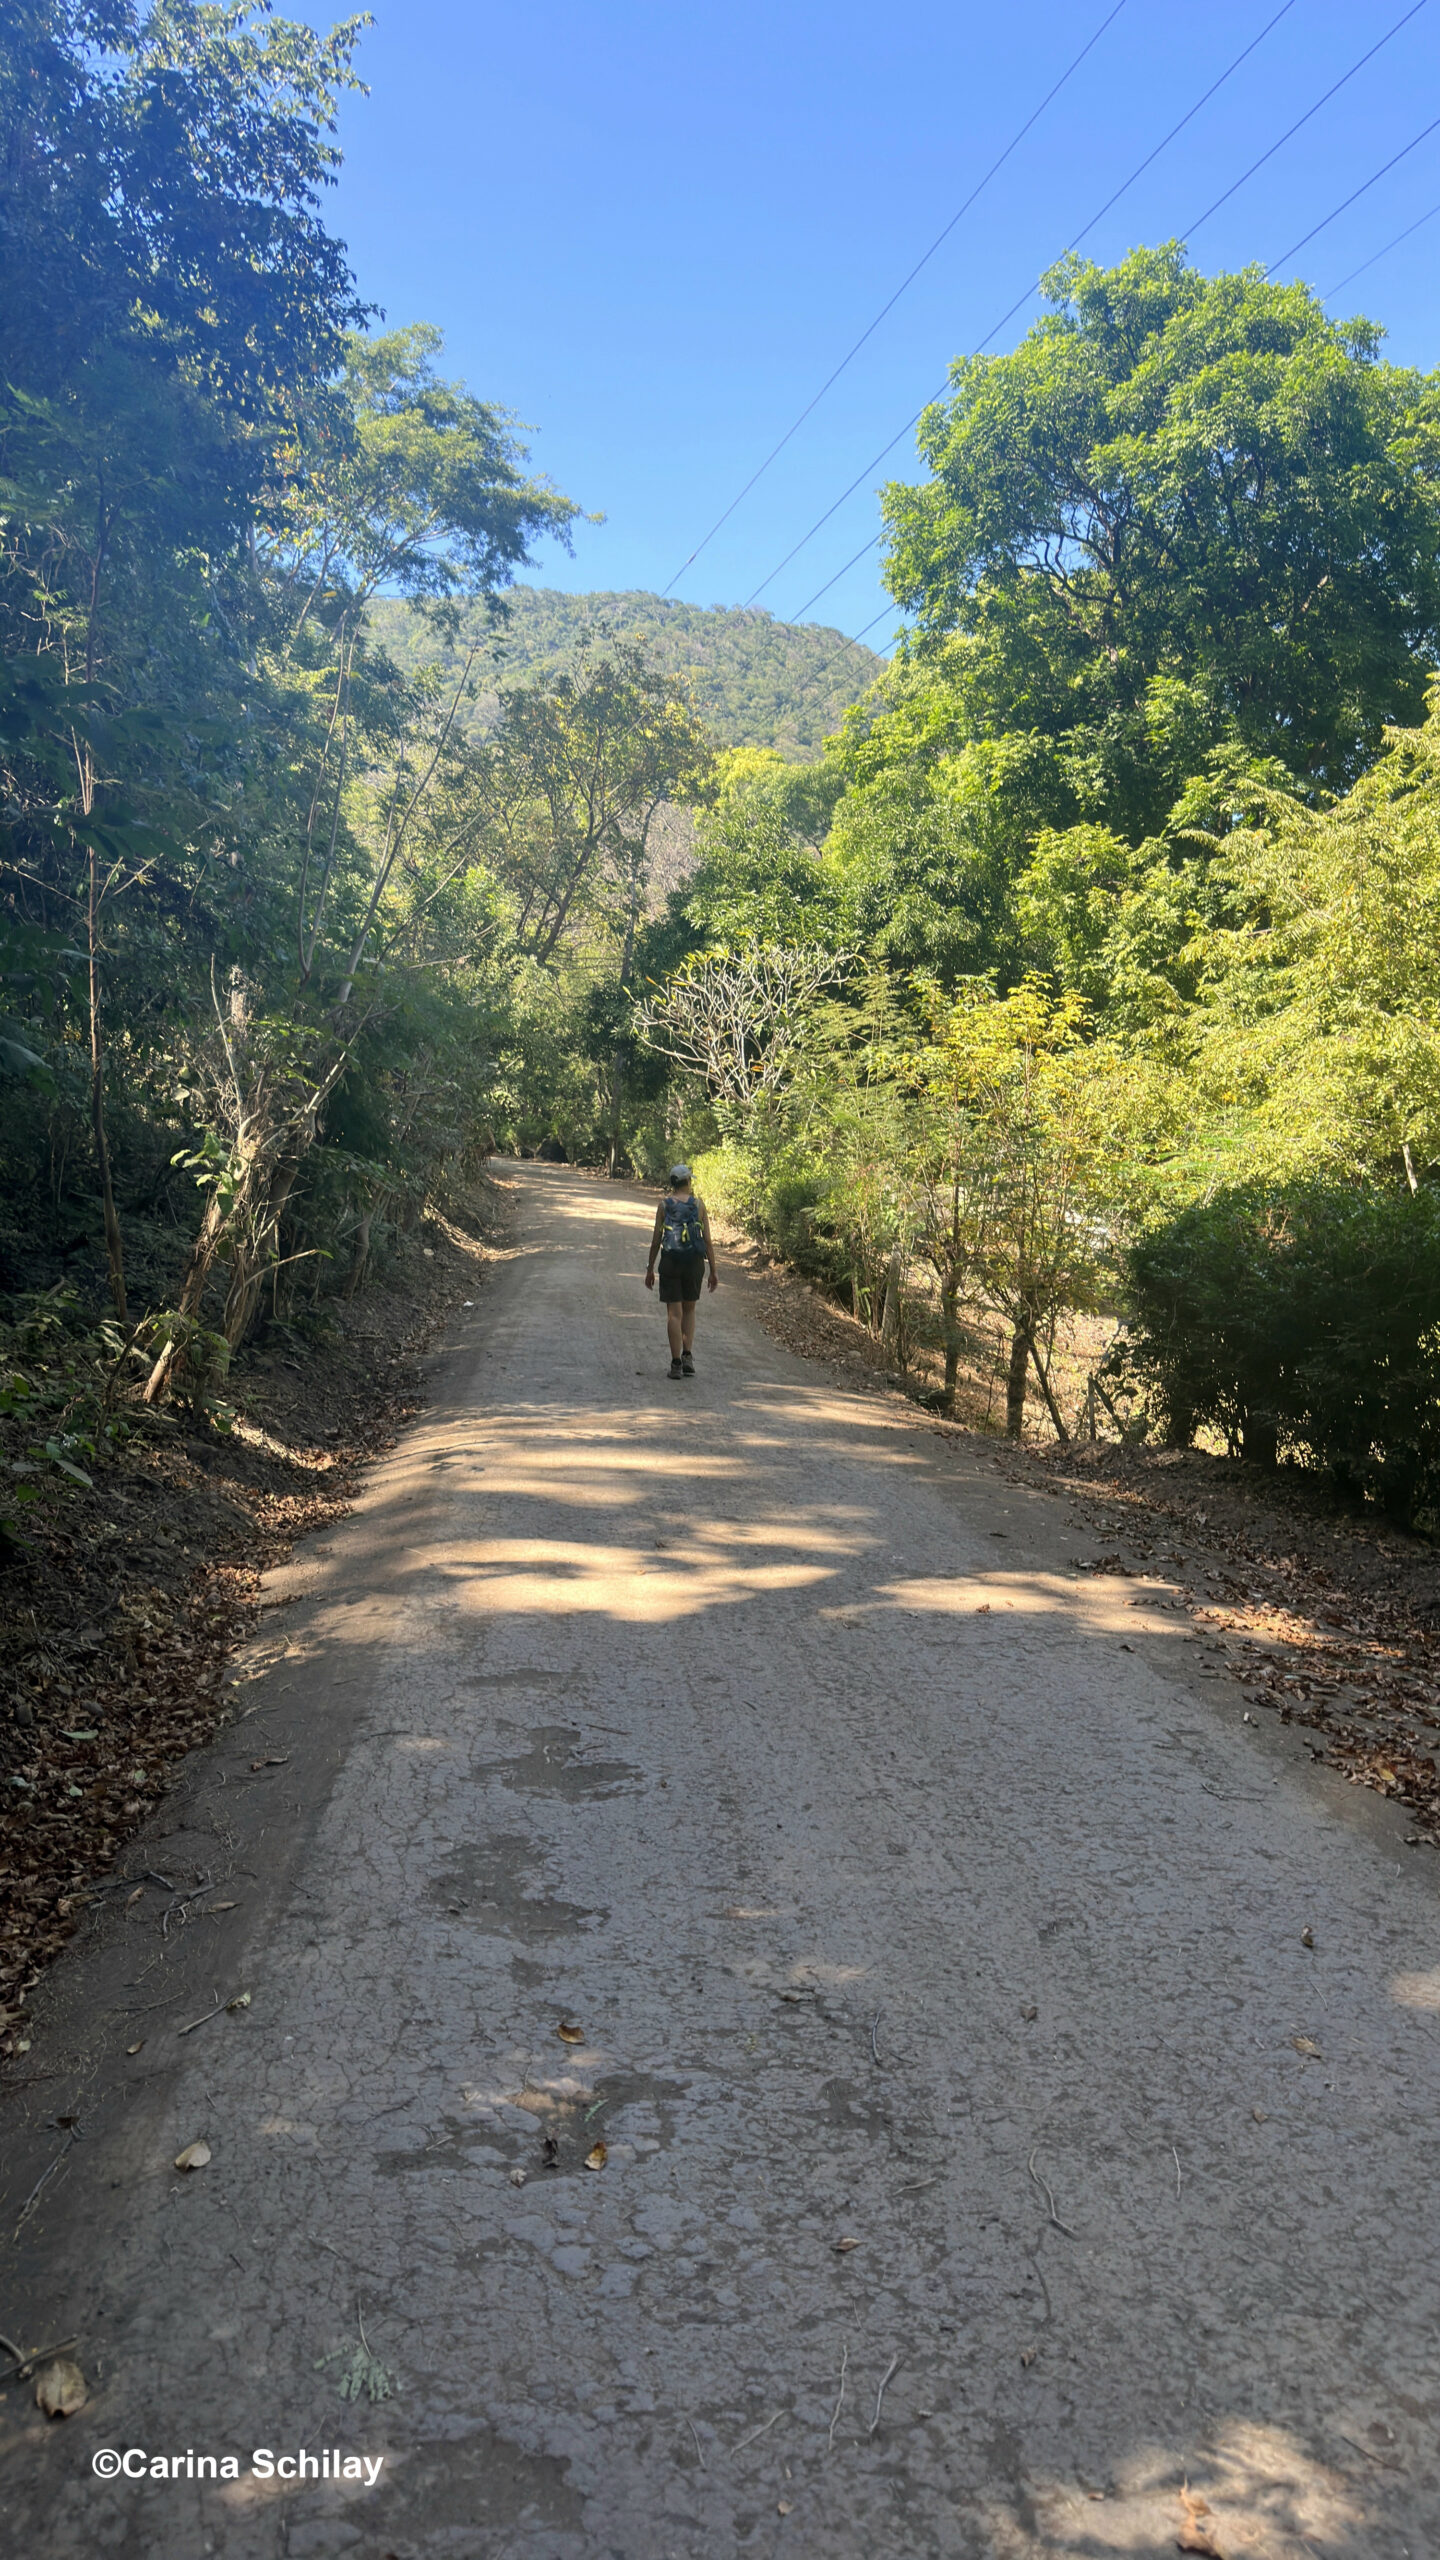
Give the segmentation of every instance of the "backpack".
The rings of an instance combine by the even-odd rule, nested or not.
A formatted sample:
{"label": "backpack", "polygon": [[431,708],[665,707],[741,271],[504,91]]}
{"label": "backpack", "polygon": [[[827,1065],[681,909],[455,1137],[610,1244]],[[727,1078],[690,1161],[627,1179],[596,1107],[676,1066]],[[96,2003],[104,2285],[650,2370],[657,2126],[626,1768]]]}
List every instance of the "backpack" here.
{"label": "backpack", "polygon": [[700,1203],[692,1193],[683,1195],[668,1194],[663,1204],[662,1250],[699,1254],[704,1251],[704,1233]]}

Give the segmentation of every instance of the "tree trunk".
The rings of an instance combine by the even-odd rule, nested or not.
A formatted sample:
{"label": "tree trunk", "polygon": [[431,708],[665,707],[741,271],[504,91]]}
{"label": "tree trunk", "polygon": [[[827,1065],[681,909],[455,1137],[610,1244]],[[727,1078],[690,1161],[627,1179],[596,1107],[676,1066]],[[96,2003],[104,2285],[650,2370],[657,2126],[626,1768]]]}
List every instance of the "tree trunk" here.
{"label": "tree trunk", "polygon": [[146,1384],[143,1400],[149,1406],[160,1402],[183,1351],[185,1331],[197,1320],[205,1290],[219,1249],[224,1225],[224,1214],[218,1192],[212,1192],[184,1271],[177,1309],[176,1326],[158,1354]]}
{"label": "tree trunk", "polygon": [[1070,1444],[1071,1434],[1061,1412],[1050,1382],[1046,1365],[1034,1337],[1033,1327],[1027,1327],[1028,1347],[1038,1381],[1059,1442],[1063,1447]]}
{"label": "tree trunk", "polygon": [[[617,1039],[612,1053],[609,1145],[607,1170],[610,1178],[617,1178],[620,1149],[620,1134],[626,1083],[628,1044],[622,1033]],[[640,865],[632,854],[625,931],[618,981],[621,998],[628,994],[640,908],[642,881]]]}
{"label": "tree trunk", "polygon": [[898,1247],[891,1254],[887,1270],[880,1332],[883,1343],[898,1363],[902,1360],[900,1295],[901,1283],[901,1255]]}
{"label": "tree trunk", "polygon": [[1275,1415],[1261,1412],[1246,1412],[1241,1433],[1241,1454],[1245,1462],[1272,1469],[1278,1465],[1278,1427]]}
{"label": "tree trunk", "polygon": [[378,1203],[373,1202],[363,1208],[358,1218],[351,1267],[346,1283],[345,1294],[347,1300],[353,1299],[363,1284],[369,1258],[372,1226]]}
{"label": "tree trunk", "polygon": [[610,1118],[607,1171],[610,1178],[619,1178],[620,1136],[626,1081],[626,1044],[618,1041],[612,1054]]}
{"label": "tree trunk", "polygon": [[288,1156],[273,1168],[261,1214],[242,1247],[238,1231],[232,1226],[233,1246],[232,1275],[222,1319],[223,1332],[232,1352],[242,1344],[255,1317],[268,1268],[272,1267],[283,1217],[300,1170],[300,1159]]}
{"label": "tree trunk", "polygon": [[96,1163],[101,1189],[110,1286],[118,1321],[124,1327],[129,1323],[125,1283],[123,1242],[113,1192],[104,1104],[104,1053],[100,967],[98,861],[93,845],[89,852],[88,899],[89,1026],[90,1040],[91,1118]]}
{"label": "tree trunk", "polygon": [[960,1356],[962,1346],[958,1322],[958,1282],[953,1278],[942,1285],[940,1294],[944,1347],[944,1373],[943,1410],[948,1414],[954,1414]]}
{"label": "tree trunk", "polygon": [[1012,1336],[1007,1377],[1006,1402],[1006,1432],[1009,1437],[1018,1440],[1022,1437],[1029,1351],[1029,1330],[1023,1323],[1016,1326]]}

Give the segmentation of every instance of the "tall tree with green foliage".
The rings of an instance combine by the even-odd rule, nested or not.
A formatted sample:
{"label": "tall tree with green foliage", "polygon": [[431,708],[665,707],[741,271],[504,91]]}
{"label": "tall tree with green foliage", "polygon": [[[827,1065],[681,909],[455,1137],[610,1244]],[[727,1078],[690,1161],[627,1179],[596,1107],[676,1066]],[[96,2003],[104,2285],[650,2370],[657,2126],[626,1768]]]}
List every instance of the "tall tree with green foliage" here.
{"label": "tall tree with green foliage", "polygon": [[939,649],[967,738],[1029,733],[1047,747],[1057,817],[1103,817],[1133,838],[1153,830],[1206,748],[1230,737],[1321,790],[1341,789],[1376,751],[1385,722],[1418,717],[1440,630],[1440,391],[1433,379],[1380,360],[1381,333],[1366,321],[1333,322],[1306,286],[1270,284],[1259,269],[1204,278],[1176,245],[1134,252],[1111,271],[1069,258],[1045,279],[1052,308],[1010,356],[969,358],[952,368],[952,396],[925,412],[917,437],[930,480],[885,492],[891,592],[919,617],[921,651]]}
{"label": "tall tree with green foliage", "polygon": [[474,1091],[495,1022],[503,905],[482,860],[452,692],[398,671],[364,626],[374,589],[486,604],[540,532],[563,534],[574,507],[528,473],[507,414],[440,375],[436,330],[369,336],[344,250],[320,218],[360,20],[325,35],[254,5],[23,0],[0,23],[0,766],[0,918],[11,985],[28,989],[0,1065],[32,1086],[5,1148],[14,1177],[49,1146],[58,1203],[84,1091],[117,1313],[127,1312],[122,1211],[168,1184],[167,1157],[186,1157],[204,1192],[198,1232],[153,1384],[163,1389],[223,1266],[225,1335],[242,1339],[263,1277],[317,1251],[430,1162],[462,1089]]}

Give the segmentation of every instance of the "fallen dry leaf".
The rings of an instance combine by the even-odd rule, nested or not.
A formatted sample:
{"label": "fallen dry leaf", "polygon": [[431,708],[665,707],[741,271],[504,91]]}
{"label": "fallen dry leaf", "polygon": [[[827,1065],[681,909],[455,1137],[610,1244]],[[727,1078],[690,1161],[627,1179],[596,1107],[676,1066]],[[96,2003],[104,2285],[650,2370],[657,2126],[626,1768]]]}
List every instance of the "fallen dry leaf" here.
{"label": "fallen dry leaf", "polygon": [[1309,2037],[1298,2035],[1291,2040],[1294,2049],[1304,2057],[1324,2060],[1322,2049]]}
{"label": "fallen dry leaf", "polygon": [[1034,2345],[1030,2345],[1021,2351],[1019,2360],[1023,2369],[1028,2369],[1033,2363],[1038,2353],[1038,2348]]}
{"label": "fallen dry leaf", "polygon": [[582,2044],[586,2041],[585,2032],[579,2025],[572,2021],[565,2020],[558,2023],[556,2031],[558,2038],[568,2044]]}
{"label": "fallen dry leaf", "polygon": [[1022,2020],[1027,2023],[1035,2022],[1038,2017],[1038,2007],[1032,2004],[1021,2006],[1019,2014]]}
{"label": "fallen dry leaf", "polygon": [[80,2367],[69,2357],[60,2357],[45,2366],[38,2377],[35,2389],[35,2403],[48,2418],[66,2418],[85,2406],[89,2391]]}
{"label": "fallen dry leaf", "polygon": [[857,2236],[847,2235],[836,2241],[833,2245],[835,2253],[844,2254],[854,2250],[861,2244]]}
{"label": "fallen dry leaf", "polygon": [[1267,2111],[1257,2105],[1252,2107],[1252,2117],[1257,2124],[1268,2121]]}
{"label": "fallen dry leaf", "polygon": [[1184,2511],[1184,2523],[1175,2544],[1178,2551],[1199,2556],[1199,2560],[1225,2560],[1215,2537],[1213,2528],[1203,2520],[1211,2517],[1213,2511],[1204,2497],[1185,2486],[1180,2490],[1180,2502]]}
{"label": "fallen dry leaf", "polygon": [[608,2159],[608,2149],[604,2140],[597,2140],[586,2156],[584,2165],[587,2170],[598,2171],[605,2167]]}
{"label": "fallen dry leaf", "polygon": [[203,2140],[196,2140],[185,2147],[175,2158],[174,2165],[176,2169],[186,2172],[197,2170],[210,2163],[212,2156],[210,2148]]}
{"label": "fallen dry leaf", "polygon": [[[248,1375],[240,1400],[261,1435],[236,1434],[237,1465],[216,1447],[197,1460],[193,1433],[183,1426],[161,1445],[145,1434],[114,1451],[83,1524],[62,1502],[27,1513],[26,1611],[0,1625],[0,1660],[18,1734],[34,1732],[40,1684],[73,1639],[85,1657],[83,1709],[72,1699],[61,1751],[45,1753],[23,1802],[0,1808],[0,1833],[24,1828],[25,1857],[0,1854],[0,2053],[28,2043],[21,1997],[70,1933],[89,1894],[72,1890],[76,1874],[116,1879],[102,1906],[108,1911],[146,1880],[127,1867],[127,1843],[184,1757],[230,1721],[250,1665],[227,1657],[255,1628],[259,1573],[293,1540],[337,1523],[355,1496],[350,1460],[391,1443],[414,1394],[411,1366],[372,1340],[373,1312],[338,1300],[336,1349],[315,1348],[303,1367]],[[436,1286],[448,1298],[462,1266],[449,1249],[411,1276],[423,1286],[427,1322]],[[148,1779],[124,1799],[104,1765],[109,1747]],[[147,1540],[109,1534],[129,1527],[129,1493],[144,1491]],[[88,1754],[88,1729],[96,1730],[102,1765],[91,1776],[67,1756],[71,1743]],[[262,1737],[239,1728],[232,1777],[248,1771],[242,1743],[263,1757]],[[160,1878],[162,1902],[200,1882],[187,1871]],[[146,1928],[153,1877],[124,1920]],[[415,1336],[409,1309],[391,1317],[398,1342]],[[97,1616],[92,1630],[76,1624],[89,1610]],[[467,1241],[464,1253],[478,1265],[481,1250]]]}
{"label": "fallen dry leaf", "polygon": [[227,2013],[233,2014],[247,2009],[251,2004],[251,1994],[246,1991],[235,1996],[226,2003]]}
{"label": "fallen dry leaf", "polygon": [[144,2038],[126,2048],[127,2055],[132,2056],[137,2055],[143,2048]]}
{"label": "fallen dry leaf", "polygon": [[792,2512],[793,2502],[781,2500],[777,2502],[777,2513],[782,2516],[786,2516]]}
{"label": "fallen dry leaf", "polygon": [[1301,1931],[1301,1944],[1308,1949],[1314,1949],[1315,1943],[1312,1929],[1308,1925]]}
{"label": "fallen dry leaf", "polygon": [[211,1904],[207,1907],[212,1914],[236,1909],[240,1905],[235,1901],[225,1901]]}

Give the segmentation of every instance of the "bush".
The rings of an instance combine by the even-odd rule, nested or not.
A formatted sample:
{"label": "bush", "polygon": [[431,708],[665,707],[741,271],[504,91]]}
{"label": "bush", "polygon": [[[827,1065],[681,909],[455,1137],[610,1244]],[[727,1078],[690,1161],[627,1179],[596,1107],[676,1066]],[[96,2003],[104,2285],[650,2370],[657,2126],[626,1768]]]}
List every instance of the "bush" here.
{"label": "bush", "polygon": [[1245,1456],[1273,1464],[1281,1446],[1329,1468],[1344,1485],[1375,1496],[1401,1517],[1440,1512],[1440,1193],[1321,1180],[1299,1187],[1242,1186],[1197,1203],[1142,1235],[1128,1251],[1127,1292],[1134,1325],[1124,1357],[1155,1389],[1171,1438],[1186,1444],[1202,1422],[1218,1426]]}
{"label": "bush", "polygon": [[826,1198],[826,1179],[801,1147],[793,1144],[768,1148],[744,1147],[728,1142],[694,1160],[695,1187],[708,1204],[807,1276],[832,1281],[836,1276],[836,1253],[817,1229],[817,1214]]}

